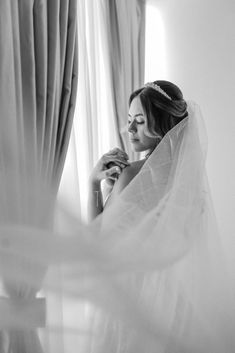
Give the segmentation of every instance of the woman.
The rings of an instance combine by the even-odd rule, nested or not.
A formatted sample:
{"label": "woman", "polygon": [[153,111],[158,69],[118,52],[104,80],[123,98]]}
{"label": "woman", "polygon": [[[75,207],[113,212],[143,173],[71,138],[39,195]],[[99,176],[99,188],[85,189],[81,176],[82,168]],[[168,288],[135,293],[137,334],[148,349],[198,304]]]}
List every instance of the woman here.
{"label": "woman", "polygon": [[[235,345],[233,337],[234,317],[234,301],[232,297],[229,279],[220,246],[211,205],[205,170],[205,157],[206,143],[200,111],[195,103],[185,101],[179,88],[168,81],[154,81],[133,92],[129,99],[128,132],[134,151],[147,153],[144,159],[129,164],[126,153],[118,149],[113,150],[102,157],[91,174],[91,189],[90,208],[92,216],[97,218],[92,223],[99,243],[105,250],[105,256],[100,257],[98,269],[104,270],[103,277],[106,285],[102,295],[102,310],[95,315],[95,327],[94,352],[157,353],[170,352],[179,353],[233,352]],[[115,172],[119,175],[105,205],[103,205],[100,183],[102,179],[115,180]]]}
{"label": "woman", "polygon": [[187,105],[179,88],[169,81],[154,81],[156,82],[146,84],[141,88],[132,93],[129,100],[128,129],[130,142],[135,152],[147,152],[145,158],[135,162],[129,163],[127,154],[118,148],[116,148],[101,157],[91,174],[90,179],[90,219],[94,218],[103,211],[105,196],[102,196],[100,183],[104,179],[108,180],[109,185],[114,186],[112,191],[109,195],[108,199],[105,203],[106,206],[111,203],[114,199],[130,182],[142,167],[148,157],[159,143],[165,134],[188,115],[187,110]]}
{"label": "woman", "polygon": [[[47,317],[46,334],[52,332],[52,337],[45,335],[45,342],[49,347],[46,352],[56,352],[63,350],[66,334],[78,335],[82,342],[81,346],[74,345],[71,351],[90,353],[231,353],[235,351],[234,329],[235,325],[234,298],[231,294],[231,283],[226,271],[210,200],[205,171],[205,139],[201,128],[200,111],[195,104],[183,100],[180,90],[174,85],[164,80],[146,85],[132,94],[130,99],[129,120],[130,139],[135,151],[147,153],[145,159],[129,164],[127,155],[123,151],[115,150],[101,158],[90,177],[95,195],[95,215],[101,214],[88,226],[84,226],[65,213],[65,222],[60,230],[61,236],[43,228],[35,229],[19,224],[4,223],[1,229],[0,246],[0,274],[17,285],[21,294],[21,288],[37,288],[46,267],[52,265],[49,276],[45,282],[45,289],[61,298],[61,292],[66,293],[68,299],[82,300],[87,310],[87,301],[91,303],[86,328],[75,327],[75,332],[70,325],[62,325],[60,311],[55,310],[55,301],[47,301],[47,308],[52,310]],[[27,347],[35,346],[35,327],[44,325],[42,312],[26,301],[12,301],[13,311],[7,311],[4,301],[0,311],[0,327],[13,327],[13,336],[26,338]],[[118,171],[120,175],[116,181],[104,212],[101,197],[100,180],[113,178]],[[36,204],[44,216],[47,197],[42,197],[42,188],[38,188],[42,205]],[[26,331],[29,335],[18,336],[18,328]],[[12,351],[26,351],[21,347],[13,346]],[[22,201],[35,202],[23,195]],[[58,264],[58,276],[54,276],[54,270]],[[0,336],[0,346],[6,344]],[[32,194],[29,182],[27,192]],[[6,186],[10,179],[5,176]],[[116,165],[109,168],[109,162]],[[22,305],[28,310],[20,310]],[[72,317],[77,314],[72,309]]]}

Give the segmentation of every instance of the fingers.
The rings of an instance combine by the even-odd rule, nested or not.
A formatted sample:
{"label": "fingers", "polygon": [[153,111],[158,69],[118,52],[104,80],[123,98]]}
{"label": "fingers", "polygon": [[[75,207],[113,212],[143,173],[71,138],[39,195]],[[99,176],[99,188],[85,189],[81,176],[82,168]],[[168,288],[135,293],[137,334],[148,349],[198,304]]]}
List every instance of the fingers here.
{"label": "fingers", "polygon": [[116,165],[123,169],[124,168],[129,165],[128,158],[128,156],[125,152],[118,148],[115,148],[103,155],[102,160],[104,170],[105,169],[109,169],[115,165]]}
{"label": "fingers", "polygon": [[110,177],[105,180],[110,180],[110,182],[113,182],[113,186],[118,179],[118,177]]}
{"label": "fingers", "polygon": [[105,174],[106,178],[110,178],[114,180],[116,180],[119,176],[121,173],[121,169],[117,166],[115,166],[105,171]]}
{"label": "fingers", "polygon": [[99,160],[97,164],[94,168],[91,174],[90,179],[92,182],[96,181],[100,181],[104,179],[110,179],[114,181],[116,181],[124,168],[131,164],[128,161],[128,155],[123,151],[118,148],[115,148],[102,156]]}
{"label": "fingers", "polygon": [[126,159],[130,159],[129,158],[128,154],[124,151],[118,148],[115,148],[113,149],[106,154],[109,155],[113,155],[120,156]]}
{"label": "fingers", "polygon": [[123,161],[114,160],[116,161],[111,160],[113,161],[104,163],[103,171],[104,170],[106,170],[111,168],[115,166],[119,167],[121,170],[127,167],[128,166],[130,165],[126,163],[121,162]]}
{"label": "fingers", "polygon": [[113,164],[120,166],[122,168],[123,168],[129,165],[130,163],[124,158],[118,156],[106,155],[108,154],[104,155],[102,159],[103,159],[103,163],[106,167],[110,168],[112,165]]}
{"label": "fingers", "polygon": [[108,180],[115,182],[117,181],[122,171],[118,166],[115,166],[109,169],[104,172],[105,174],[105,179]]}
{"label": "fingers", "polygon": [[106,181],[107,185],[112,186],[112,188],[115,183],[117,179],[115,179],[112,177],[108,178],[106,178]]}

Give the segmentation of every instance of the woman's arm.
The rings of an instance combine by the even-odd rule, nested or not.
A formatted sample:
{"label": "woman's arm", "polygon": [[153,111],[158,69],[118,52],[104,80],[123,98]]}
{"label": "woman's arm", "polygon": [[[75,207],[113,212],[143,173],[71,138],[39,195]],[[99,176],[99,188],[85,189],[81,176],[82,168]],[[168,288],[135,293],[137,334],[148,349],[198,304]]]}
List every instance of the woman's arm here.
{"label": "woman's arm", "polygon": [[[89,179],[89,188],[88,211],[88,215],[90,221],[97,217],[103,210],[103,197],[101,187],[101,181],[104,179],[110,179],[116,180],[116,176],[120,174],[123,168],[130,164],[127,162],[128,156],[126,153],[117,148],[102,156],[94,168]],[[111,162],[113,166],[110,169],[108,166]]]}
{"label": "woman's arm", "polygon": [[97,217],[103,210],[103,199],[102,195],[101,186],[99,182],[94,182],[90,181],[89,190],[88,209],[89,221],[90,221]]}

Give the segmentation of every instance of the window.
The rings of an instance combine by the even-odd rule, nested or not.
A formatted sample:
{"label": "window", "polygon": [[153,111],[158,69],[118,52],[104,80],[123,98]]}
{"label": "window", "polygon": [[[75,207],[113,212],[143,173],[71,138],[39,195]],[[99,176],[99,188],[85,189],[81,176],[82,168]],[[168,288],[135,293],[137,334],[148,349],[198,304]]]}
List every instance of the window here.
{"label": "window", "polygon": [[167,75],[166,45],[165,32],[163,19],[160,11],[157,7],[157,5],[150,1],[147,1],[146,8],[146,35],[145,42],[146,40],[145,51],[145,82],[153,81],[159,79],[165,79]]}

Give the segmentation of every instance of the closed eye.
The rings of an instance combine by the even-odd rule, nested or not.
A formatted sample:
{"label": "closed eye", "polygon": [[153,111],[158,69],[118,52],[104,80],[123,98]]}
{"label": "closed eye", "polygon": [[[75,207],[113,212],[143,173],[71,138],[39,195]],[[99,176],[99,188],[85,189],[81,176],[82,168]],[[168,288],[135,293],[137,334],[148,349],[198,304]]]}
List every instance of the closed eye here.
{"label": "closed eye", "polygon": [[[136,121],[137,124],[144,124],[146,122],[144,121]],[[128,124],[131,124],[131,121],[128,120]]]}

